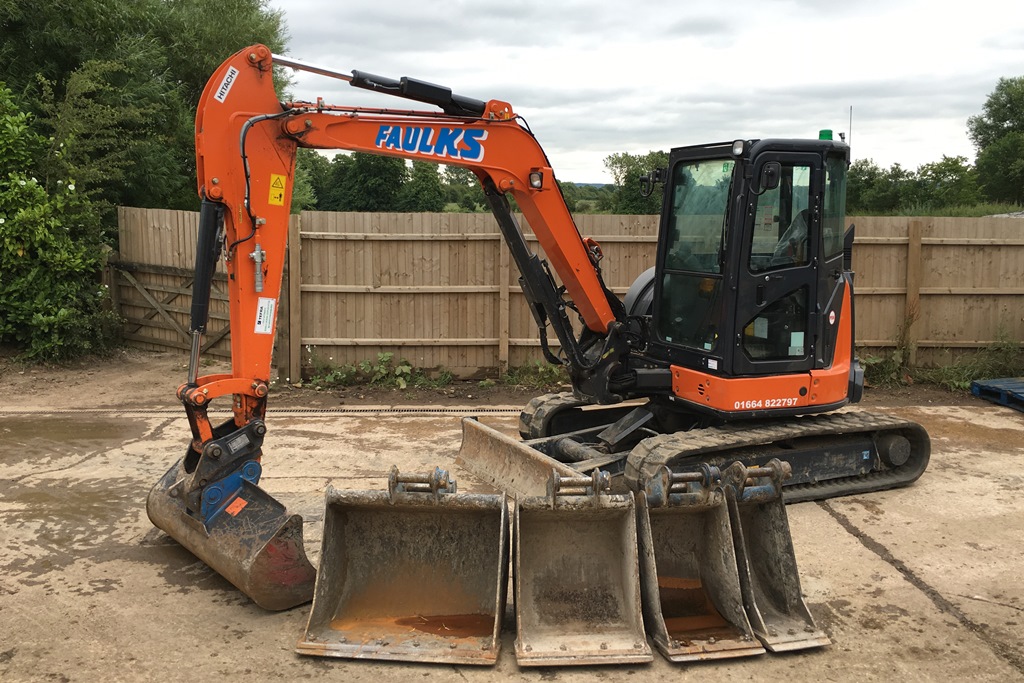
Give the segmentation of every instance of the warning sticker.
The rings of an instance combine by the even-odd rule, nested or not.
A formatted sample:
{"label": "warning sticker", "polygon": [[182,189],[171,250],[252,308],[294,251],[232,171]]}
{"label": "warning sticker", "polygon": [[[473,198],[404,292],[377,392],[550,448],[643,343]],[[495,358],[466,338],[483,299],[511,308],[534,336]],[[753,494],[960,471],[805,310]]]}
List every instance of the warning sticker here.
{"label": "warning sticker", "polygon": [[248,501],[238,496],[234,501],[225,508],[225,511],[233,517],[238,515],[247,505]]}
{"label": "warning sticker", "polygon": [[267,298],[259,297],[254,332],[257,334],[273,334],[274,315],[276,300],[272,298]]}
{"label": "warning sticker", "polygon": [[279,174],[271,174],[271,178],[268,204],[279,206],[284,206],[284,200],[286,184],[286,176]]}

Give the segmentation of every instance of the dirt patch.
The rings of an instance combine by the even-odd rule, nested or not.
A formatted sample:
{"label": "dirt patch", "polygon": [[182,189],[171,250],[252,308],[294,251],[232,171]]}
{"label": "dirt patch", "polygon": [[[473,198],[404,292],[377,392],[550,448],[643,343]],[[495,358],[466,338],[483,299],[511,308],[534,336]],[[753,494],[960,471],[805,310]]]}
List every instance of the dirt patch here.
{"label": "dirt patch", "polygon": [[944,406],[972,406],[991,405],[984,401],[978,399],[968,392],[960,392],[952,391],[940,386],[921,384],[914,384],[905,386],[880,388],[874,387],[866,387],[863,398],[859,405],[867,407],[874,406],[886,406],[890,407],[907,406],[925,406],[929,405]]}
{"label": "dirt patch", "polygon": [[[59,366],[24,365],[13,360],[11,352],[0,350],[0,381],[6,389],[6,398],[0,404],[13,407],[18,405],[59,409],[104,408],[146,409],[178,406],[175,391],[187,378],[187,358],[184,354],[150,352],[125,348],[108,357],[83,359]],[[522,406],[533,397],[546,392],[565,390],[569,387],[538,388],[506,385],[482,386],[477,381],[456,381],[444,387],[399,389],[359,386],[318,390],[308,385],[298,387],[282,382],[274,382],[271,392],[271,405],[278,407],[332,408],[361,405],[439,405]],[[952,392],[937,386],[915,384],[897,388],[867,388],[860,406],[868,408],[873,406],[990,405],[965,392]],[[200,373],[207,374],[230,371],[228,363],[204,361]]]}

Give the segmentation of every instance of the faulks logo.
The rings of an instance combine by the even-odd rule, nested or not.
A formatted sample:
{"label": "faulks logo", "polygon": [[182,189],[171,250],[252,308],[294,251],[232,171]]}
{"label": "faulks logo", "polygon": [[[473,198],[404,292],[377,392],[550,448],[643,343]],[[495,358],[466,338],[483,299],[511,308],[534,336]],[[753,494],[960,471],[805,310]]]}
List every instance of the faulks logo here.
{"label": "faulks logo", "polygon": [[375,147],[382,149],[387,149],[422,155],[476,162],[482,161],[485,153],[483,142],[487,137],[487,130],[453,127],[425,127],[381,125],[376,136]]}

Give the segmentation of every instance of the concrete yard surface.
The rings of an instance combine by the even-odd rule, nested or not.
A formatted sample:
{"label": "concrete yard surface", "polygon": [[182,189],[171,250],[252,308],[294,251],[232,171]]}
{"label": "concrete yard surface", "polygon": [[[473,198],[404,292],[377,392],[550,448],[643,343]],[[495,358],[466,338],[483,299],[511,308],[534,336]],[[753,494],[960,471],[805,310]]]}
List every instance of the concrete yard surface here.
{"label": "concrete yard surface", "polygon": [[[932,439],[932,464],[916,484],[904,489],[788,506],[788,511],[806,602],[833,644],[825,649],[689,665],[673,665],[656,654],[652,664],[601,667],[520,669],[514,661],[512,604],[506,612],[501,654],[495,668],[328,659],[294,654],[309,612],[308,605],[280,613],[265,612],[150,523],[144,510],[147,491],[184,451],[190,431],[182,410],[170,406],[132,412],[115,408],[61,413],[42,407],[0,406],[0,681],[334,680],[339,681],[480,680],[676,680],[690,674],[707,680],[878,681],[953,680],[1024,681],[1024,413],[978,402],[954,406],[870,406],[924,424]],[[262,487],[303,517],[309,559],[318,564],[325,488],[380,489],[393,463],[406,472],[448,467],[464,492],[484,489],[454,465],[461,439],[460,410],[385,413],[273,411],[269,414]],[[482,415],[484,422],[514,434],[518,407]]]}

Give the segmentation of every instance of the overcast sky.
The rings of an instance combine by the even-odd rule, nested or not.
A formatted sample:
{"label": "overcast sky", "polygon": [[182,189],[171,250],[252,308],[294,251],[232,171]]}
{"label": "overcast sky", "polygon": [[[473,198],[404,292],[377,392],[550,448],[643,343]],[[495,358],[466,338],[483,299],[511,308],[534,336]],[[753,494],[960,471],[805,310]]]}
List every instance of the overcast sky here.
{"label": "overcast sky", "polygon": [[[854,159],[869,158],[885,168],[896,162],[907,168],[961,154],[973,162],[976,153],[966,135],[966,118],[978,113],[1000,77],[1024,76],[1024,2],[1017,0],[701,0],[630,1],[518,0],[511,2],[444,0],[270,0],[270,6],[283,10],[289,35],[288,56],[346,72],[356,69],[395,78],[409,76],[451,87],[459,95],[508,101],[528,122],[562,181],[611,182],[602,159],[615,152],[641,153],[678,146],[743,138],[815,137],[822,127],[850,133],[850,110],[853,106],[852,149]],[[402,106],[399,100],[354,89],[342,81],[301,73],[295,75],[294,96],[340,104]]]}

